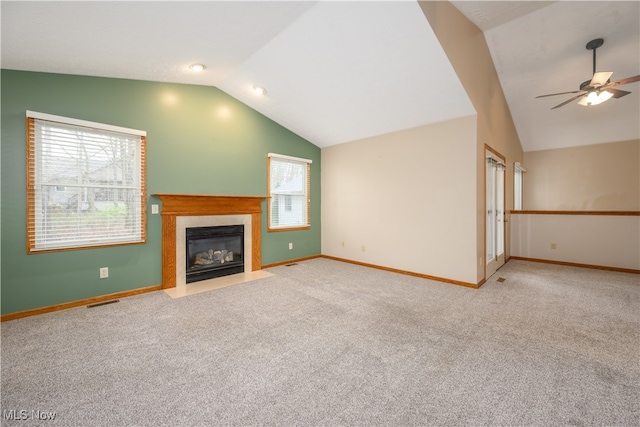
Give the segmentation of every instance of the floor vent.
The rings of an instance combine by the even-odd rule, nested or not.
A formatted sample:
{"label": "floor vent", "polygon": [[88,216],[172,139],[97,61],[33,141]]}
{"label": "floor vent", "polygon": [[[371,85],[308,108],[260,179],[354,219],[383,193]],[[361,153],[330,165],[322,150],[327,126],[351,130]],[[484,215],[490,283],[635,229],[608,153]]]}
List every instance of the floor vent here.
{"label": "floor vent", "polygon": [[506,279],[501,277],[497,279],[497,282],[501,283],[506,281]]}
{"label": "floor vent", "polygon": [[285,266],[287,267],[299,265],[296,263],[292,263],[290,264],[286,264]]}
{"label": "floor vent", "polygon": [[119,301],[117,298],[116,300],[112,300],[96,303],[87,305],[87,308],[92,308],[105,305],[111,304],[119,302]]}

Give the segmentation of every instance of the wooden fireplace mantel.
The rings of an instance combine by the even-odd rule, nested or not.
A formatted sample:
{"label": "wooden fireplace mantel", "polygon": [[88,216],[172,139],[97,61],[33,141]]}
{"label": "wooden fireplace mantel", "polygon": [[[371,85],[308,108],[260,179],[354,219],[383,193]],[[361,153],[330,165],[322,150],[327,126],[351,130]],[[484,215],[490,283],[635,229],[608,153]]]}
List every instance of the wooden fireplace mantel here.
{"label": "wooden fireplace mantel", "polygon": [[209,195],[170,194],[161,193],[153,195],[159,198],[162,202],[162,289],[176,287],[176,218],[181,216],[232,215],[251,215],[251,245],[252,249],[251,258],[252,271],[261,270],[261,204],[265,197],[259,196],[231,196]]}

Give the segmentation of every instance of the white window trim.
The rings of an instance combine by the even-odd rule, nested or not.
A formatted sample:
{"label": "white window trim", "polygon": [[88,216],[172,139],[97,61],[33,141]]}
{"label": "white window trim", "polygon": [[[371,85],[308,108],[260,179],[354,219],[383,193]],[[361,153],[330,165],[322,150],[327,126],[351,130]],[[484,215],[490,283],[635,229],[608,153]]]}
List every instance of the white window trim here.
{"label": "white window trim", "polygon": [[71,118],[27,110],[26,113],[26,117],[29,118],[39,119],[72,125],[117,132],[130,134],[140,136],[147,136],[146,131],[122,127],[100,123]]}
{"label": "white window trim", "polygon": [[274,153],[268,153],[268,157],[272,157],[284,159],[293,161],[302,162],[310,164],[312,163],[312,160],[308,159],[291,156]]}

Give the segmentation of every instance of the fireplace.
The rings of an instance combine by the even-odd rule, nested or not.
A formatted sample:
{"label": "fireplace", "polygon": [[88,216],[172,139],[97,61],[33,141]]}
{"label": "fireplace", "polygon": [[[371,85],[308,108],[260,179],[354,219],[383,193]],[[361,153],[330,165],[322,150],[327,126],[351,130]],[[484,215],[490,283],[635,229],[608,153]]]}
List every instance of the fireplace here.
{"label": "fireplace", "polygon": [[244,272],[244,224],[237,225],[197,227],[186,228],[186,283],[190,283]]}
{"label": "fireplace", "polygon": [[266,198],[259,196],[233,196],[170,194],[157,193],[153,195],[157,197],[162,201],[162,288],[166,290],[178,286],[186,285],[185,256],[186,229],[194,227],[217,226],[244,224],[244,273],[261,270],[261,204]]}

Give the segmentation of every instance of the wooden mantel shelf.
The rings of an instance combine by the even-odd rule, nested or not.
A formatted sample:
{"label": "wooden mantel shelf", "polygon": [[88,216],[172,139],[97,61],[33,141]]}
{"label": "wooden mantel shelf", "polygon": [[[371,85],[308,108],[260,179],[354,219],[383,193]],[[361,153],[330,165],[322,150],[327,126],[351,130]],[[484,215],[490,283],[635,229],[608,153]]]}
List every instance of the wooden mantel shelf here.
{"label": "wooden mantel shelf", "polygon": [[267,197],[261,196],[198,195],[192,194],[174,194],[158,193],[152,195],[162,200],[162,289],[176,287],[176,218],[180,216],[234,215],[251,215],[251,240],[252,244],[251,263],[252,271],[261,270],[261,203]]}
{"label": "wooden mantel shelf", "polygon": [[261,196],[240,196],[218,195],[173,194],[158,193],[153,195],[157,197],[162,201],[162,215],[168,215],[187,216],[212,214],[216,215],[229,214],[261,213],[261,203],[267,197]]}

